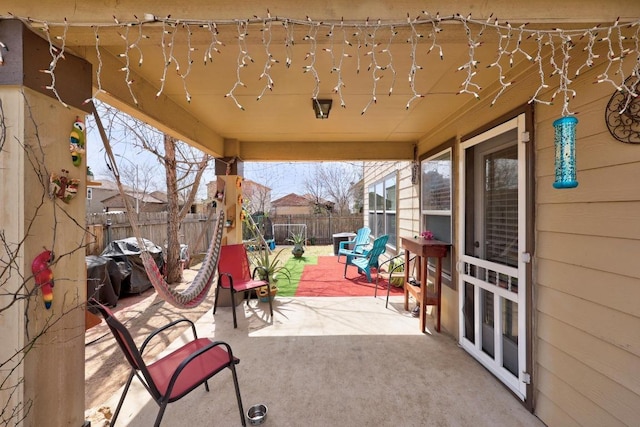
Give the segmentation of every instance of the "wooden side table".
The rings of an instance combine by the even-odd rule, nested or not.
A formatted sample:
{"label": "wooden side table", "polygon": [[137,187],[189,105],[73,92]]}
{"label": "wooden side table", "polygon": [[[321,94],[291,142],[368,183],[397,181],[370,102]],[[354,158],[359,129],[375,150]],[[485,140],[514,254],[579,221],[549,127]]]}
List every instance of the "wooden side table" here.
{"label": "wooden side table", "polygon": [[[412,253],[416,255],[416,266],[418,273],[420,286],[416,286],[409,284],[409,269],[405,267],[404,292],[404,307],[408,312],[408,303],[410,294],[420,303],[420,313],[419,318],[420,326],[420,330],[424,333],[426,329],[426,306],[431,305],[436,306],[437,312],[436,331],[440,333],[441,315],[441,290],[442,260],[446,255],[450,244],[448,243],[436,240],[429,240],[422,238],[409,238],[401,237],[401,245],[405,251],[405,265],[409,265],[409,260]],[[433,292],[429,291],[427,286],[428,270],[428,257],[437,258],[435,278],[435,288]]]}

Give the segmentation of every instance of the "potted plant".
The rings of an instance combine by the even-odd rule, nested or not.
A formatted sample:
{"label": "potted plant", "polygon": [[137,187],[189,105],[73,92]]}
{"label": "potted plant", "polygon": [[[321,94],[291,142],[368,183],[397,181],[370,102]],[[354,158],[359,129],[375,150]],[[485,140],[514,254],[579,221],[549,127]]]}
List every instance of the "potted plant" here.
{"label": "potted plant", "polygon": [[269,297],[273,299],[277,292],[277,281],[283,277],[290,281],[291,276],[289,271],[285,266],[279,257],[285,248],[281,249],[276,253],[272,255],[268,247],[260,248],[249,252],[252,265],[254,266],[253,275],[261,279],[269,282],[270,286],[269,292],[266,286],[258,289],[258,296],[262,302],[267,302]]}
{"label": "potted plant", "polygon": [[286,241],[293,243],[294,247],[291,251],[295,258],[301,258],[304,253],[304,246],[305,240],[303,232],[296,233],[290,232],[291,237]]}

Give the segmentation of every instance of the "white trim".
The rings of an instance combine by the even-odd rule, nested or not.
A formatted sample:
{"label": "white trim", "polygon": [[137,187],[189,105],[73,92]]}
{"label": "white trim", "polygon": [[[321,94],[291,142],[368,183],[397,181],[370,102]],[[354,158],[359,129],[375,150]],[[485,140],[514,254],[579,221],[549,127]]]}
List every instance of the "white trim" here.
{"label": "white trim", "polygon": [[[458,160],[459,164],[458,183],[460,187],[458,194],[458,202],[460,218],[457,222],[458,266],[462,267],[465,262],[518,278],[519,292],[515,293],[477,278],[469,275],[461,268],[458,275],[459,321],[459,344],[514,392],[523,401],[526,397],[526,384],[524,380],[524,372],[526,368],[526,347],[527,343],[526,328],[526,265],[522,256],[518,256],[518,268],[496,264],[467,255],[465,240],[466,184],[465,150],[515,129],[517,133],[518,169],[518,254],[526,253],[526,148],[523,139],[525,128],[525,114],[520,115],[472,138],[459,144]],[[502,311],[505,300],[516,302],[518,306],[518,359],[519,375],[515,375],[503,367]],[[500,331],[494,334],[494,357],[490,357],[482,349],[480,312],[481,306],[481,288],[493,293],[493,303],[494,331]],[[474,328],[475,344],[465,337],[465,323],[464,308],[465,282],[473,285],[474,301]]]}

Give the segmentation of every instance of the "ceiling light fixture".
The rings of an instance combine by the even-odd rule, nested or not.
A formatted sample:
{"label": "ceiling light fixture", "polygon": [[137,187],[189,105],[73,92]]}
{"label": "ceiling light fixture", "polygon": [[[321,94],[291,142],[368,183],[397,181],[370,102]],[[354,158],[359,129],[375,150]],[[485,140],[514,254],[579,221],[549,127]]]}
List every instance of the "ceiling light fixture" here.
{"label": "ceiling light fixture", "polygon": [[327,119],[332,105],[332,99],[322,99],[312,98],[312,105],[317,119]]}

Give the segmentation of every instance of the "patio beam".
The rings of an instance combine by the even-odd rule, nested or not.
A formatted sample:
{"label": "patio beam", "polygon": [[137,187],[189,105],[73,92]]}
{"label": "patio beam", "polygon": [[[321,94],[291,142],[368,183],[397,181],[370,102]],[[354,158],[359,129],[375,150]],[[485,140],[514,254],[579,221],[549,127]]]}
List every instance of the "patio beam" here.
{"label": "patio beam", "polygon": [[[172,136],[216,157],[224,157],[224,140],[218,133],[206,126],[180,105],[164,94],[156,97],[158,89],[131,70],[130,79],[134,81],[133,91],[138,102],[137,106],[130,93],[122,74],[108,73],[102,73],[100,84],[104,92],[99,93],[97,97],[122,111],[151,125],[163,132]],[[100,60],[104,69],[111,70],[119,70],[123,64],[109,52],[101,51]],[[92,63],[95,68],[99,62],[94,50],[86,49],[82,56]],[[97,89],[98,83],[94,72],[93,86]]]}
{"label": "patio beam", "polygon": [[414,146],[417,141],[356,141],[322,142],[288,141],[267,142],[261,141],[243,141],[240,147],[239,156],[245,161],[346,161],[355,159],[368,161],[413,160]]}

